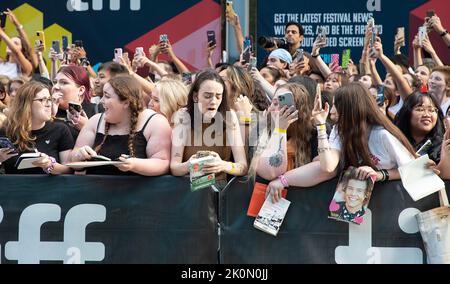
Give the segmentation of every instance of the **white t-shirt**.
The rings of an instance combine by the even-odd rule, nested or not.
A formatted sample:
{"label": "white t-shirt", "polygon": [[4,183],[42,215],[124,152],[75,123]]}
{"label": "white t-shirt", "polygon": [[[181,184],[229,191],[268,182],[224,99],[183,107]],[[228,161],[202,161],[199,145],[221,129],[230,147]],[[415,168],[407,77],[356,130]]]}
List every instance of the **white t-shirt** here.
{"label": "white t-shirt", "polygon": [[399,102],[395,105],[388,108],[388,111],[392,113],[395,116],[400,110],[403,106],[404,104],[404,102],[401,96]]}
{"label": "white t-shirt", "polygon": [[[403,146],[400,141],[389,132],[381,126],[377,126],[372,128],[369,138],[368,146],[374,163],[378,169],[396,169],[410,162],[415,159],[411,153]],[[337,127],[334,126],[329,138],[330,148],[341,151],[342,147],[342,143],[338,134]]]}
{"label": "white t-shirt", "polygon": [[19,72],[18,65],[15,63],[5,62],[1,62],[0,65],[0,75],[4,75],[10,77],[8,78],[13,79],[19,76]]}

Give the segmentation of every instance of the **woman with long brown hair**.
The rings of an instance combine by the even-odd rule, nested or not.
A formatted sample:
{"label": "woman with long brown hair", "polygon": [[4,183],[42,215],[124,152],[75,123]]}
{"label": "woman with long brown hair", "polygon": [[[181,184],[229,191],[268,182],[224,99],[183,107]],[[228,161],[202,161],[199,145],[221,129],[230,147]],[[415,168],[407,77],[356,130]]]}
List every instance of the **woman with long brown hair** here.
{"label": "woman with long brown hair", "polygon": [[[74,142],[66,125],[59,123],[55,123],[51,121],[51,111],[53,100],[47,87],[41,83],[37,82],[30,82],[19,88],[10,109],[6,123],[5,130],[0,130],[0,137],[6,137],[12,142],[19,153],[14,154],[14,149],[0,149],[0,162],[5,162],[5,172],[8,174],[40,174],[44,173],[53,174],[71,173],[70,168],[61,165],[69,160],[69,155],[74,144]],[[18,154],[40,152],[42,158],[34,163],[35,168],[22,170],[18,170],[15,165]]]}
{"label": "woman with long brown hair", "polygon": [[156,176],[165,174],[169,171],[171,136],[171,128],[166,118],[162,115],[143,107],[141,89],[138,81],[130,76],[117,76],[104,85],[104,95],[101,101],[106,111],[102,114],[98,114],[92,117],[81,131],[71,156],[73,161],[80,161],[89,160],[98,155],[106,156],[112,160],[119,160],[125,163],[116,167],[112,166],[98,167],[88,169],[87,174],[118,175],[131,173],[149,176]]}
{"label": "woman with long brown hair", "polygon": [[320,97],[316,97],[315,106],[313,116],[319,132],[319,155],[321,167],[324,171],[329,172],[335,171],[340,164],[340,169],[345,169],[351,166],[358,168],[358,178],[363,179],[373,176],[377,181],[396,180],[400,179],[398,168],[412,161],[415,157],[415,150],[401,131],[381,112],[377,108],[377,104],[366,88],[358,83],[352,83],[338,89],[335,94],[334,104],[330,113],[337,118],[337,123],[333,129],[329,140],[323,130],[329,110],[328,103],[323,111]]}

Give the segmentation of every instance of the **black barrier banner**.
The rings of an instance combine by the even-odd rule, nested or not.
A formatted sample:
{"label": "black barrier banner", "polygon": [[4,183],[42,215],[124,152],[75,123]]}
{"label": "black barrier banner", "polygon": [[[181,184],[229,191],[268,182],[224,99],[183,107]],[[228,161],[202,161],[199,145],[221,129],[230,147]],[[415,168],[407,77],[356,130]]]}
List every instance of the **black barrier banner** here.
{"label": "black barrier banner", "polygon": [[[141,263],[214,264],[219,262],[223,264],[344,263],[367,263],[371,264],[404,263],[426,263],[426,256],[415,218],[415,214],[439,207],[437,193],[414,203],[400,182],[380,183],[375,186],[364,223],[360,226],[327,219],[329,205],[335,191],[336,180],[330,181],[313,188],[304,189],[290,188],[287,197],[291,204],[277,238],[253,228],[254,219],[246,215],[253,186],[243,178],[233,180],[219,195],[210,188],[191,193],[188,178],[178,178],[170,176],[156,178],[140,177],[104,177],[86,176],[36,177],[0,176],[0,249],[1,263]],[[216,217],[220,215],[220,228]],[[450,187],[447,181],[447,192]]]}
{"label": "black barrier banner", "polygon": [[98,177],[92,176],[34,177],[0,176],[0,247],[1,263],[64,263],[68,264],[85,263],[165,263],[189,264],[217,263],[217,250],[218,246],[216,210],[217,199],[212,191],[205,190],[192,193],[189,188],[189,180],[185,178],[166,177],[156,178],[132,177]]}
{"label": "black barrier banner", "polygon": [[[349,264],[420,264],[426,262],[426,256],[417,224],[414,215],[440,206],[437,193],[415,202],[410,197],[399,182],[380,183],[375,186],[364,223],[360,226],[328,219],[329,206],[335,192],[337,180],[331,181],[312,188],[290,188],[287,197],[291,204],[277,238],[253,228],[254,218],[245,216],[253,189],[251,185],[235,179],[221,194],[222,215],[221,232],[221,262],[239,264],[284,264],[291,263],[314,264],[330,263]],[[450,183],[447,181],[447,192],[450,192]]]}

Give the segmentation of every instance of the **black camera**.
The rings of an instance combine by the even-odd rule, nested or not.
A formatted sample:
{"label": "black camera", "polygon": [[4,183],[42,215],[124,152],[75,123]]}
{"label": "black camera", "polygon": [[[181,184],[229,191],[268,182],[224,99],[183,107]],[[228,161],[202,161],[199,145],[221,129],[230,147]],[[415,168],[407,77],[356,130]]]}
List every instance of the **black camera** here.
{"label": "black camera", "polygon": [[267,37],[266,37],[263,36],[258,39],[258,44],[263,48],[272,48],[276,45],[279,48],[284,48],[288,46],[288,43],[286,39],[285,38]]}

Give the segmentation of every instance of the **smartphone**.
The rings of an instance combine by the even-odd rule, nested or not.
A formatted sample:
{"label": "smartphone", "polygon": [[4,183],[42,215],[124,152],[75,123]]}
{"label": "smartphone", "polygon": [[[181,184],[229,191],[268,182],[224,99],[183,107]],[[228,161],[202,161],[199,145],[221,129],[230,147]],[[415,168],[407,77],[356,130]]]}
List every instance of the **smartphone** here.
{"label": "smartphone", "polygon": [[144,48],[142,47],[137,47],[135,50],[135,57],[140,57],[145,56],[144,52]]}
{"label": "smartphone", "polygon": [[83,46],[83,41],[81,40],[76,40],[75,43],[74,41],[75,47],[79,47],[82,48]]}
{"label": "smartphone", "polygon": [[211,30],[209,31],[207,31],[207,36],[208,46],[211,47],[215,45],[216,45],[216,38],[215,31]]}
{"label": "smartphone", "polygon": [[379,107],[383,107],[384,105],[385,100],[384,91],[384,85],[380,85],[377,89],[377,95],[376,100],[377,104]]}
{"label": "smartphone", "polygon": [[226,1],[226,11],[230,16],[234,16],[235,14],[233,7],[233,2],[231,1]]}
{"label": "smartphone", "polygon": [[300,48],[298,49],[297,50],[297,54],[295,60],[297,62],[302,62],[304,59],[304,50]]}
{"label": "smartphone", "polygon": [[167,34],[161,34],[159,38],[159,41],[160,43],[163,42],[167,43],[169,41],[168,38]]}
{"label": "smartphone", "polygon": [[37,30],[36,35],[41,44],[45,46],[46,45],[45,42],[45,35],[43,31],[38,31]]}
{"label": "smartphone", "polygon": [[367,22],[367,24],[370,28],[371,27],[375,26],[375,23],[374,18],[370,17]]}
{"label": "smartphone", "polygon": [[68,37],[66,36],[62,36],[62,44],[63,50],[65,53],[68,49],[69,44],[68,41]]}
{"label": "smartphone", "polygon": [[419,43],[422,47],[423,41],[426,37],[427,33],[427,27],[425,26],[420,26],[419,29],[418,35],[419,41]]}
{"label": "smartphone", "polygon": [[320,26],[319,28],[318,26],[318,37],[320,41],[326,40],[326,32],[324,28]]}
{"label": "smartphone", "polygon": [[351,49],[344,49],[342,55],[342,68],[347,70],[350,62],[351,56]]}
{"label": "smartphone", "polygon": [[192,73],[188,72],[183,72],[182,75],[182,80],[184,84],[185,82],[185,85],[189,85],[192,84]]}
{"label": "smartphone", "polygon": [[257,67],[257,58],[252,56],[251,58],[250,56],[250,59],[248,67],[248,68],[249,73],[252,69]]}
{"label": "smartphone", "polygon": [[403,38],[403,40],[401,46],[405,46],[405,28],[403,27],[399,27],[398,29],[397,27],[397,32],[396,36],[397,40],[399,38]]}
{"label": "smartphone", "polygon": [[252,55],[251,45],[251,41],[249,37],[246,37],[244,41],[244,47],[243,58],[242,58],[245,63],[250,63],[250,59]]}
{"label": "smartphone", "polygon": [[294,101],[294,97],[292,92],[285,92],[287,93],[280,94],[278,97],[279,105],[279,109],[280,109],[285,106],[289,107],[295,105]]}
{"label": "smartphone", "polygon": [[52,40],[52,47],[54,51],[58,54],[61,52],[60,47],[60,42],[58,40],[54,40],[53,42]]}
{"label": "smartphone", "polygon": [[372,35],[370,41],[370,47],[373,48],[376,41],[376,40],[378,33],[378,28],[375,26],[373,26],[372,29]]}
{"label": "smartphone", "polygon": [[0,12],[0,26],[2,29],[5,28],[7,15],[2,12]]}
{"label": "smartphone", "polygon": [[82,109],[82,108],[81,104],[74,102],[69,102],[69,112],[72,114],[81,113]]}
{"label": "smartphone", "polygon": [[11,152],[15,154],[19,153],[17,149],[9,139],[5,137],[0,137],[0,149],[13,149],[13,152]]}
{"label": "smartphone", "polygon": [[426,16],[429,18],[433,17],[434,15],[435,17],[435,11],[431,9],[426,11]]}
{"label": "smartphone", "polygon": [[122,48],[116,48],[114,51],[114,62],[119,63],[121,62],[120,59],[123,55],[123,51]]}
{"label": "smartphone", "polygon": [[331,63],[333,63],[333,65],[339,66],[340,56],[339,54],[332,54],[331,57]]}

